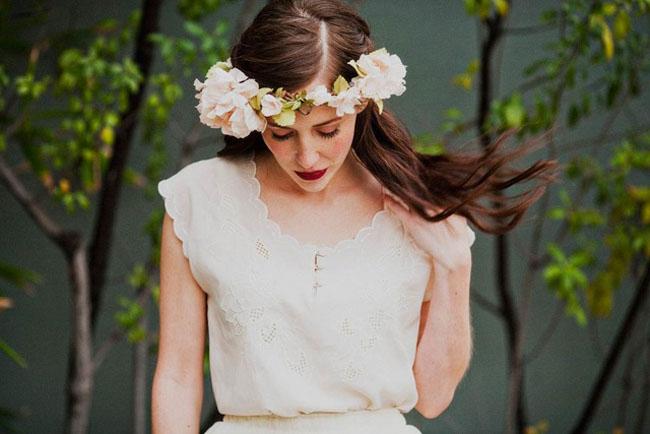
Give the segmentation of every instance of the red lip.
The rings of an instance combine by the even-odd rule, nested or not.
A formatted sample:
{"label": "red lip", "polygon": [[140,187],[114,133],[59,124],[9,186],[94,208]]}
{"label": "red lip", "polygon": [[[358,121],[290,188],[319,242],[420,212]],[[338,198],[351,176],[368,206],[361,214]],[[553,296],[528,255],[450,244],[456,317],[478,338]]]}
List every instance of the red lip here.
{"label": "red lip", "polygon": [[295,172],[297,175],[303,179],[308,180],[313,180],[321,178],[325,173],[328,169],[324,169],[322,170],[310,172]]}

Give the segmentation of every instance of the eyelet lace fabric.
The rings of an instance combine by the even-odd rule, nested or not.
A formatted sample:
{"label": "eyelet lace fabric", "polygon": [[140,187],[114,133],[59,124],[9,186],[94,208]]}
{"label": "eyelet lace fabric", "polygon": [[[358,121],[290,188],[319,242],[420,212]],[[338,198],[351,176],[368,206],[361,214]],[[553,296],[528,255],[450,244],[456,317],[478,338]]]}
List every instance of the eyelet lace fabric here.
{"label": "eyelet lace fabric", "polygon": [[[174,221],[174,232],[181,241],[194,278],[207,295],[211,379],[217,405],[222,414],[237,416],[269,415],[287,417],[324,412],[335,413],[396,408],[402,413],[408,413],[418,402],[413,370],[421,305],[430,271],[429,262],[408,237],[399,219],[386,209],[380,211],[353,237],[328,246],[301,243],[268,217],[268,209],[260,197],[254,157],[232,160],[220,156],[192,163],[158,184],[158,190],[164,199],[165,208]],[[315,272],[314,261],[318,254],[318,266]]]}

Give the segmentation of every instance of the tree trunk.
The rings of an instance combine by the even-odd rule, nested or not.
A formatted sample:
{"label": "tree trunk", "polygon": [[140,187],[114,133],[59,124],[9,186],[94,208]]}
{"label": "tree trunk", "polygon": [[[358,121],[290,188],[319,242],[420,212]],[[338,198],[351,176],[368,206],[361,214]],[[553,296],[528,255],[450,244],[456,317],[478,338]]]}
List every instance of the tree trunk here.
{"label": "tree trunk", "polygon": [[72,304],[71,308],[72,324],[70,340],[68,371],[65,433],[74,434],[84,434],[88,432],[94,382],[93,370],[90,294],[88,267],[85,247],[82,242],[74,249],[68,264],[72,290]]}

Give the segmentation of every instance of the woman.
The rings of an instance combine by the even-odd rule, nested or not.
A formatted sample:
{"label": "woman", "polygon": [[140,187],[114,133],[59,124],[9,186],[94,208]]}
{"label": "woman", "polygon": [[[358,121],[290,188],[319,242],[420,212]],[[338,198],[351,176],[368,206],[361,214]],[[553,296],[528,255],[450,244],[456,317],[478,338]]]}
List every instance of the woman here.
{"label": "woman", "polygon": [[[403,414],[414,408],[430,419],[446,410],[469,364],[472,349],[469,304],[472,232],[467,220],[486,232],[502,233],[512,228],[543,190],[543,184],[510,204],[497,191],[517,181],[538,178],[550,183],[554,161],[540,161],[526,171],[505,170],[504,163],[524,153],[524,148],[506,157],[498,153],[499,140],[482,155],[425,156],[413,151],[408,130],[383,107],[383,100],[403,92],[405,69],[398,56],[374,48],[367,23],[348,5],[338,0],[275,0],[264,7],[240,37],[227,62],[218,62],[208,73],[205,82],[195,81],[201,122],[222,130],[227,145],[216,157],[192,163],[158,185],[165,202],[161,250],[160,341],[152,398],[154,434],[198,432],[203,392],[203,361],[205,338],[209,339],[211,379],[217,406],[225,418],[206,431],[210,434],[276,433],[403,434],[421,432],[407,424]],[[497,211],[483,208],[476,199],[486,196],[502,205]]]}

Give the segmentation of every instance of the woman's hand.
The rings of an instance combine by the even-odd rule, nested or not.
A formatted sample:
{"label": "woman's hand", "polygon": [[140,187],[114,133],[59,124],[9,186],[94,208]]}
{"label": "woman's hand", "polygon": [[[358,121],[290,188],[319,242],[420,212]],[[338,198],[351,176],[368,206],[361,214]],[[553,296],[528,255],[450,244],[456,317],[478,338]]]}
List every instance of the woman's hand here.
{"label": "woman's hand", "polygon": [[[384,204],[402,221],[414,242],[422,250],[436,263],[450,271],[468,263],[471,257],[470,247],[473,235],[467,224],[467,220],[462,215],[454,214],[439,222],[429,222],[422,218],[416,213],[409,210],[402,200],[390,193],[385,193],[384,198]],[[434,215],[442,210],[438,208],[433,208],[429,211],[429,215]]]}

